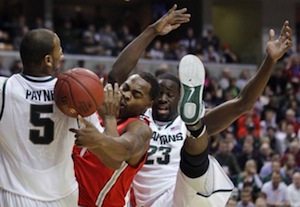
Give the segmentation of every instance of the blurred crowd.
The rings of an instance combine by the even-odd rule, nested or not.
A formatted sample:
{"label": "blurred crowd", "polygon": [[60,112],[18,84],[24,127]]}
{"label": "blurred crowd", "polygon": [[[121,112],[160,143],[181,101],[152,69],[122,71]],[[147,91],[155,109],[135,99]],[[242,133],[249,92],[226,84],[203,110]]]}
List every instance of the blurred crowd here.
{"label": "blurred crowd", "polygon": [[[117,56],[122,49],[132,40],[135,38],[135,34],[129,25],[120,25],[115,28],[109,22],[102,25],[87,22],[79,25],[69,19],[65,19],[52,29],[60,36],[63,49],[65,54],[81,54],[107,56]],[[151,59],[178,60],[188,53],[192,53],[198,55],[203,62],[224,63],[238,63],[239,61],[238,55],[235,54],[228,43],[221,43],[218,37],[213,33],[213,29],[208,29],[201,34],[196,34],[194,28],[188,26],[181,36],[179,35],[174,38],[165,40],[158,38],[147,50],[144,55],[144,58]],[[16,19],[9,21],[0,22],[0,50],[18,50],[19,48],[20,41],[26,32],[31,29],[46,27],[42,18],[36,18],[34,25],[28,25],[26,17],[21,15]]]}
{"label": "blurred crowd", "polygon": [[[300,207],[300,78],[300,55],[296,53],[283,58],[277,65],[262,96],[258,99],[253,109],[241,117],[226,130],[215,136],[211,137],[211,144],[210,153],[216,157],[235,185],[236,189],[228,202],[227,207],[266,207],[266,201],[273,202],[269,207]],[[62,28],[54,28],[61,39],[64,53],[110,56],[117,56],[122,49],[135,37],[126,25],[117,29],[108,24],[98,28],[93,24],[88,24],[86,28],[74,28],[71,21],[64,21]],[[229,63],[239,63],[238,56],[231,51],[229,44],[221,44],[218,37],[213,34],[213,30],[208,30],[205,35],[200,38],[195,33],[193,28],[188,28],[185,35],[174,42],[165,42],[159,39],[155,40],[145,53],[143,58],[167,60],[177,60],[189,53],[195,54],[204,62]],[[251,76],[250,70],[242,70],[238,76],[234,76],[226,64],[219,77],[211,77],[208,69],[206,73],[204,97],[207,108],[213,107],[227,100],[235,98]],[[0,25],[0,50],[18,50],[20,41],[24,35],[29,29],[43,27],[43,19],[37,19],[35,26],[26,25],[26,17],[21,17],[16,21]],[[0,76],[9,76],[22,70],[22,63],[17,59],[8,69],[4,67],[2,58],[0,56]],[[100,63],[95,70],[99,77],[106,77],[105,66]],[[155,76],[169,71],[168,65],[156,70]]]}

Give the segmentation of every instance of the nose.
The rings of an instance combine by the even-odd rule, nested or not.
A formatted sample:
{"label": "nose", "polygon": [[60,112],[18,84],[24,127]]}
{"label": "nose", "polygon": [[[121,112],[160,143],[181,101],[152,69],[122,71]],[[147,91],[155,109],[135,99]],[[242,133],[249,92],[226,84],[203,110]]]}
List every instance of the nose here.
{"label": "nose", "polygon": [[128,101],[131,99],[131,93],[129,91],[123,92],[125,91],[121,92],[122,95],[125,100]]}
{"label": "nose", "polygon": [[164,93],[162,93],[159,98],[159,101],[164,102],[168,101],[167,100],[167,95]]}

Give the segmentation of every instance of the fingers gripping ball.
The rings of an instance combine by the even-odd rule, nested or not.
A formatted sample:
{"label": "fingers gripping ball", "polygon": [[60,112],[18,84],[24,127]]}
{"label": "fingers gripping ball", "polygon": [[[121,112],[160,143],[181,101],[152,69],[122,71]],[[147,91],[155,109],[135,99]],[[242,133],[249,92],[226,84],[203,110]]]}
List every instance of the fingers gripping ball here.
{"label": "fingers gripping ball", "polygon": [[54,96],[55,102],[57,106],[65,115],[77,118],[76,117],[80,114],[83,118],[92,114],[100,107],[104,97],[103,87],[99,78],[95,73],[87,69],[83,68],[74,68],[64,72],[57,77],[58,79],[55,85],[54,92]]}

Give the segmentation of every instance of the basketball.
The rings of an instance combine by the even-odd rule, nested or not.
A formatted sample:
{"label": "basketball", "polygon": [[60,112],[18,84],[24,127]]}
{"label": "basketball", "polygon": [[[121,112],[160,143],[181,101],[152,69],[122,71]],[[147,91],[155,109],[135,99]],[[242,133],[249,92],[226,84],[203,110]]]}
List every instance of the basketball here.
{"label": "basketball", "polygon": [[87,69],[83,68],[74,68],[66,71],[58,75],[58,79],[55,85],[54,90],[54,99],[57,106],[65,115],[70,116],[76,118],[79,114],[83,117],[89,116],[93,114],[98,109],[99,109],[103,100],[104,96],[103,86],[102,85],[99,77],[93,72]]}

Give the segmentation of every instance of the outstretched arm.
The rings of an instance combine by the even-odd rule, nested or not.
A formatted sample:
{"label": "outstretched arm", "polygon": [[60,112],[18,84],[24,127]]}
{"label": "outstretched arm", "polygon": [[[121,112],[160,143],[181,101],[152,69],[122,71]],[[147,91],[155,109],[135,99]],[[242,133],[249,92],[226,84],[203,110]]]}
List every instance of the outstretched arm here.
{"label": "outstretched arm", "polygon": [[127,78],[130,73],[137,63],[139,58],[147,47],[155,37],[159,35],[163,36],[178,28],[181,24],[189,22],[190,18],[190,14],[186,13],[187,9],[185,8],[177,10],[177,5],[175,4],[167,13],[154,23],[150,25],[137,37],[128,45],[125,48],[119,55],[113,65],[111,70],[108,75],[108,82],[111,83],[117,82],[121,85]]}
{"label": "outstretched arm", "polygon": [[267,42],[266,49],[267,54],[266,57],[259,68],[256,73],[249,81],[241,91],[239,95],[234,99],[226,102],[214,108],[207,112],[205,116],[205,122],[207,127],[207,131],[209,135],[217,134],[227,128],[231,124],[239,117],[246,112],[251,109],[256,101],[259,97],[263,91],[267,83],[272,72],[273,68],[277,62],[292,45],[292,31],[289,25],[289,21],[285,21],[280,33],[279,37],[275,40],[275,33],[272,28],[269,32],[269,41]]}

